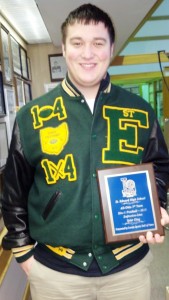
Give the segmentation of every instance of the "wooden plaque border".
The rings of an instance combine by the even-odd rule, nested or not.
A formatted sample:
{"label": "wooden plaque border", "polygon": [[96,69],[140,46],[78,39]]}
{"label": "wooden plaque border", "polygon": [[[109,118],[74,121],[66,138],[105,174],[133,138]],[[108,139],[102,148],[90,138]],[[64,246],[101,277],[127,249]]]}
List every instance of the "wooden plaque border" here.
{"label": "wooden plaque border", "polygon": [[[152,231],[155,235],[155,233],[159,233],[160,235],[164,235],[164,229],[160,222],[161,218],[160,205],[157,190],[155,179],[154,171],[152,163],[145,163],[143,164],[120,167],[116,168],[104,169],[97,170],[97,177],[99,189],[103,219],[105,234],[106,243],[110,243],[114,242],[131,240],[136,239],[141,235],[145,235],[147,231]],[[129,174],[134,174],[140,173],[140,171],[147,174],[149,179],[150,184],[150,188],[148,188],[151,200],[151,204],[153,215],[155,225],[156,223],[155,229],[151,230],[150,229],[141,231],[130,231],[129,233],[121,234],[115,233],[114,226],[113,217],[114,217],[112,204],[110,204],[109,195],[110,195],[107,191],[106,178],[111,176],[114,177],[121,175],[125,176]]]}

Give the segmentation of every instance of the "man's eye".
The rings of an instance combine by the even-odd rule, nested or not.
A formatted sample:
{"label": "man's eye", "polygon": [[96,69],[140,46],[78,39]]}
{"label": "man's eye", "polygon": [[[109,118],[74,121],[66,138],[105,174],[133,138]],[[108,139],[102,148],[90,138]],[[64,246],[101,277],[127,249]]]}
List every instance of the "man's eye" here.
{"label": "man's eye", "polygon": [[95,46],[99,47],[102,46],[103,46],[103,42],[95,42]]}
{"label": "man's eye", "polygon": [[72,43],[74,44],[73,45],[77,47],[81,45],[82,43],[77,41]]}

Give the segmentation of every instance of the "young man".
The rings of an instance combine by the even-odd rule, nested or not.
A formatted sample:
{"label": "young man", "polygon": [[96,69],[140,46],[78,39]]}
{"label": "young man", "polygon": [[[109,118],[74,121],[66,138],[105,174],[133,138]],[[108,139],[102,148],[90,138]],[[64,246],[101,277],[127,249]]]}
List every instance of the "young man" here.
{"label": "young man", "polygon": [[98,8],[90,4],[85,4],[70,13],[68,17],[62,25],[63,53],[67,64],[68,74],[61,84],[47,94],[29,103],[18,112],[5,173],[4,197],[2,202],[4,219],[8,232],[3,241],[3,248],[12,250],[16,258],[29,277],[32,297],[33,300],[59,299],[76,299],[83,300],[105,299],[146,300],[150,299],[150,281],[148,267],[151,260],[148,243],[163,243],[164,237],[150,232],[136,240],[106,244],[105,240],[96,174],[97,169],[114,168],[119,166],[132,165],[149,162],[153,162],[161,208],[161,222],[164,226],[169,220],[166,210],[166,193],[169,180],[169,159],[166,146],[159,126],[154,113],[148,103],[139,97],[111,84],[107,69],[110,63],[113,53],[115,35],[113,25],[108,15]]}

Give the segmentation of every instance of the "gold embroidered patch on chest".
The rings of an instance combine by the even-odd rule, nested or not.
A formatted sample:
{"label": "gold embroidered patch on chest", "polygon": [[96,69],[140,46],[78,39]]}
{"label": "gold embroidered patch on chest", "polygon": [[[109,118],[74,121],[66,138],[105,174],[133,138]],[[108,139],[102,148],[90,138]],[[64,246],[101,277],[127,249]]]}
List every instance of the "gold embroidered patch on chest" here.
{"label": "gold embroidered patch on chest", "polygon": [[41,148],[42,152],[51,155],[56,155],[60,154],[63,150],[68,141],[69,135],[69,131],[68,126],[66,122],[63,122],[62,124],[57,127],[48,127],[40,130],[40,134]]}

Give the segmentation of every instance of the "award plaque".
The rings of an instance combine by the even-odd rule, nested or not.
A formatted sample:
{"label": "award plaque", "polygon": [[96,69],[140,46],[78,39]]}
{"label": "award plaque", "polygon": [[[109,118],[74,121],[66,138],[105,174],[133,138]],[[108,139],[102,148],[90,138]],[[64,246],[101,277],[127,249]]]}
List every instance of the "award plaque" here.
{"label": "award plaque", "polygon": [[143,164],[121,167],[109,169],[97,170],[97,176],[99,188],[105,233],[106,243],[111,243],[111,242],[137,239],[141,235],[145,235],[147,231],[164,235],[164,229],[160,222],[161,218],[160,207],[156,185],[154,172],[152,162]]}

